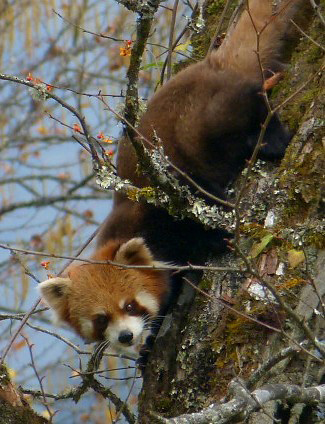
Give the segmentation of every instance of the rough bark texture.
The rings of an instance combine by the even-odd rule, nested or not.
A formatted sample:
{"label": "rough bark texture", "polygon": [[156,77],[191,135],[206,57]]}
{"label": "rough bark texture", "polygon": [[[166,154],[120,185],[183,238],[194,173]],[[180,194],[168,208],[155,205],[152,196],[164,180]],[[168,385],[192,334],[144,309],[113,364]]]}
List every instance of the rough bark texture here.
{"label": "rough bark texture", "polygon": [[23,396],[15,387],[10,380],[6,368],[2,365],[0,368],[0,424],[43,424],[48,423],[48,420],[38,415],[32,410],[27,402],[23,397]]}
{"label": "rough bark texture", "polygon": [[[245,379],[263,362],[290,344],[282,335],[230,311],[221,304],[220,298],[226,299],[232,307],[274,327],[283,329],[292,339],[300,341],[304,339],[300,328],[289,319],[283,311],[267,300],[262,301],[247,292],[246,288],[256,282],[252,277],[232,273],[206,274],[198,286],[209,293],[209,298],[197,292],[194,299],[193,289],[186,285],[177,304],[166,318],[157,339],[145,373],[139,408],[141,423],[152,424],[155,420],[151,412],[166,417],[171,417],[199,410],[226,395],[229,382],[237,375]],[[324,334],[324,320],[314,315],[314,309],[320,304],[314,288],[305,282],[312,276],[320,294],[324,296],[325,236],[321,222],[322,192],[324,185],[324,147],[321,142],[323,131],[322,88],[325,83],[320,72],[281,112],[282,118],[296,134],[281,164],[261,163],[255,167],[242,208],[246,222],[242,227],[241,247],[248,255],[252,246],[269,233],[274,238],[254,260],[254,264],[264,278],[276,284],[279,292],[290,306],[300,314],[318,337]],[[272,104],[279,104],[301,86],[321,66],[322,50],[305,37],[301,37],[301,41],[295,49],[286,77],[273,91]],[[313,385],[321,381],[324,370],[314,361],[310,361],[305,354],[283,360],[259,381],[257,387],[266,383],[283,383]],[[322,415],[318,408],[301,404],[287,405],[273,400],[263,412],[252,413],[248,423],[273,423],[271,416],[281,419],[283,423],[321,423]],[[213,265],[237,268],[242,261],[232,253],[213,259]],[[220,12],[219,1],[208,1],[207,5],[208,25],[215,23],[215,15]],[[319,43],[323,28],[315,17],[307,33]],[[289,252],[293,250],[303,250],[306,259],[296,266],[290,266]],[[196,51],[207,46],[206,40],[203,35],[195,43]],[[263,227],[267,216],[275,219],[275,224],[268,228]],[[275,274],[282,262],[284,274],[280,276]]]}

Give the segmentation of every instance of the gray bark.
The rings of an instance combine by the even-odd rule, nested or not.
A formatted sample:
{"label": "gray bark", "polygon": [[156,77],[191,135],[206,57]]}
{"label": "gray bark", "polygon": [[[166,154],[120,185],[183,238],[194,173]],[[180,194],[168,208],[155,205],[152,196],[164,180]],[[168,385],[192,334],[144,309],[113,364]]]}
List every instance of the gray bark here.
{"label": "gray bark", "polygon": [[[266,295],[262,300],[247,290],[258,282],[252,276],[233,273],[206,273],[198,287],[208,293],[208,297],[198,293],[186,284],[177,303],[165,320],[158,337],[145,372],[143,389],[140,397],[139,412],[139,422],[151,424],[155,422],[230,422],[226,421],[200,421],[197,414],[193,419],[164,421],[157,417],[177,417],[183,414],[202,413],[208,406],[219,402],[229,395],[228,385],[237,375],[247,382],[255,369],[270,360],[283,349],[295,347],[306,338],[303,329]],[[303,90],[281,110],[282,118],[296,134],[281,164],[261,163],[256,167],[242,206],[246,230],[242,232],[241,247],[245,253],[249,253],[252,245],[263,238],[266,230],[275,235],[275,239],[251,261],[266,280],[277,284],[279,294],[304,321],[315,337],[320,341],[324,336],[324,308],[321,304],[320,297],[324,298],[324,225],[322,221],[322,191],[324,187],[324,154],[322,142],[323,129],[322,89],[324,82],[320,71],[322,52],[315,44],[303,36],[291,60],[291,65],[283,81],[274,90],[272,102],[277,105],[289,96],[314,74],[316,75]],[[256,390],[264,384],[274,384],[295,385],[302,387],[318,386],[323,380],[324,366],[319,362],[320,352],[307,341],[305,347],[316,359],[304,352],[287,356],[269,369],[265,369],[253,383],[251,388]],[[272,417],[286,417],[291,424],[302,422],[318,423],[324,419],[324,406],[307,406],[306,398],[278,397],[272,398],[260,412],[247,409],[251,414],[247,421],[251,424],[262,422],[274,422]],[[238,268],[241,261],[234,252],[211,260],[214,265]],[[288,335],[290,340],[277,331],[273,331],[227,309],[226,304]],[[308,31],[311,37],[319,42],[322,29],[320,20],[316,17]],[[292,267],[288,257],[291,250],[304,252],[305,260]],[[275,220],[275,225],[265,228],[265,218]],[[208,44],[200,39],[201,45]]]}

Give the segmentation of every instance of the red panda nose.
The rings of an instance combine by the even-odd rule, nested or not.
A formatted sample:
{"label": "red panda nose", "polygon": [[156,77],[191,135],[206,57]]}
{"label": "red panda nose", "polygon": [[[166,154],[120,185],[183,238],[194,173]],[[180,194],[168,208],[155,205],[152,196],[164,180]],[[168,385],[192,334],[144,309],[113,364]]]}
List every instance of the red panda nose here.
{"label": "red panda nose", "polygon": [[121,343],[125,343],[123,344],[129,343],[131,342],[133,338],[133,334],[132,332],[128,330],[123,330],[125,331],[121,331],[119,335],[118,340]]}

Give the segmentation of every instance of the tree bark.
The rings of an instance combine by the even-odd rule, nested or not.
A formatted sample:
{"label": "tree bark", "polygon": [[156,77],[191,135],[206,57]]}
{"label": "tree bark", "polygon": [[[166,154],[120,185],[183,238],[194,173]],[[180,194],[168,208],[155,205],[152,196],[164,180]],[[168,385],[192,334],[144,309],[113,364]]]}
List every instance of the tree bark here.
{"label": "tree bark", "polygon": [[10,380],[7,370],[3,364],[0,367],[0,424],[43,424],[48,423],[47,419],[36,414],[31,408],[23,396]]}
{"label": "tree bark", "polygon": [[[321,142],[323,117],[321,104],[322,88],[324,84],[321,68],[322,50],[308,38],[300,36],[301,40],[296,47],[285,77],[273,91],[272,104],[280,104],[309,80],[308,84],[280,110],[282,120],[296,133],[281,164],[259,163],[250,179],[242,208],[244,221],[240,246],[246,254],[268,233],[274,239],[251,260],[266,281],[274,282],[281,296],[308,326],[319,340],[324,332],[324,318],[319,312],[320,297],[324,297],[324,281],[325,247],[324,226],[321,221],[322,191],[324,187],[324,147]],[[229,382],[237,375],[247,381],[257,368],[283,349],[294,346],[306,338],[301,327],[277,304],[265,295],[260,298],[252,289],[258,281],[252,276],[233,273],[206,273],[198,286],[207,293],[208,297],[195,291],[186,283],[177,303],[164,320],[145,371],[143,387],[139,402],[139,423],[155,423],[155,415],[173,417],[199,411],[227,395]],[[266,372],[253,385],[253,389],[268,383],[294,384],[307,387],[320,384],[324,371],[316,360],[303,353],[289,356]],[[303,403],[283,403],[274,399],[260,412],[252,412],[248,422],[252,424],[274,422],[271,417],[292,419],[291,423],[321,423],[321,414],[317,408]],[[234,252],[213,259],[213,265],[237,268],[243,263]],[[212,33],[211,25],[215,24],[215,11],[218,2],[208,1],[205,8],[208,25],[208,33]],[[320,21],[315,14],[308,33],[314,41],[320,42],[322,29]],[[196,51],[207,43],[202,34],[195,42]],[[302,259],[298,264],[292,259],[297,252]],[[244,314],[267,325],[266,327],[241,315]],[[307,348],[317,357],[317,349]],[[284,331],[292,341],[282,335]],[[226,307],[237,309],[237,313]]]}

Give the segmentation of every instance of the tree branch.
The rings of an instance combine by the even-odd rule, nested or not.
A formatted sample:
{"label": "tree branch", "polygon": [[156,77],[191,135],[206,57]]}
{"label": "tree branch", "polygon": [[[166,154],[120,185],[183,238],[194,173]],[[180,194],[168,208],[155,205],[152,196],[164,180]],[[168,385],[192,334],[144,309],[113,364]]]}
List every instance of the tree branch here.
{"label": "tree branch", "polygon": [[232,419],[239,416],[243,419],[248,416],[254,411],[260,410],[261,406],[272,400],[284,400],[288,402],[296,402],[309,404],[313,404],[325,401],[325,385],[321,385],[308,388],[303,388],[297,385],[281,384],[268,384],[250,393],[245,387],[242,382],[232,381],[228,387],[234,395],[231,400],[224,404],[212,404],[207,408],[197,413],[180,415],[178,418],[165,419],[153,414],[158,422],[166,424],[225,424],[231,422]]}

